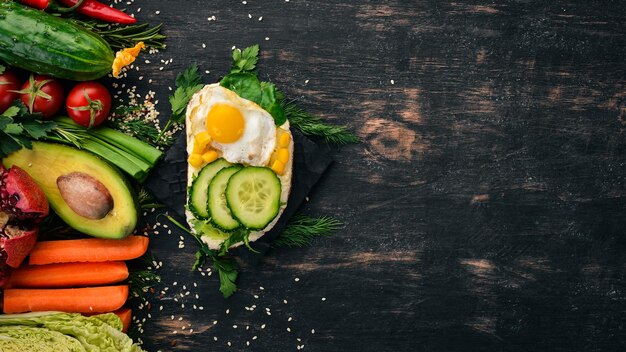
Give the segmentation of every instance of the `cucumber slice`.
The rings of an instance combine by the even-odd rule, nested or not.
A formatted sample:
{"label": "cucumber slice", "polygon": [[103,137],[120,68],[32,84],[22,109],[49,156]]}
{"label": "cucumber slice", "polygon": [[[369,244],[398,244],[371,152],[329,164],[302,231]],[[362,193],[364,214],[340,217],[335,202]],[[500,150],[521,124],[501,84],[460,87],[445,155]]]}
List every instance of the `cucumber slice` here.
{"label": "cucumber slice", "polygon": [[190,193],[188,205],[192,213],[199,219],[209,219],[209,214],[207,206],[208,200],[208,188],[211,181],[218,172],[224,168],[233,165],[221,158],[210,163],[203,167],[193,182],[189,193]]}
{"label": "cucumber slice", "polygon": [[260,230],[266,227],[278,214],[280,207],[281,183],[278,177],[271,169],[264,167],[245,167],[230,177],[225,193],[227,202],[233,216],[247,228],[255,230]]}
{"label": "cucumber slice", "polygon": [[240,223],[232,217],[231,212],[227,204],[224,193],[231,176],[240,170],[243,166],[237,165],[233,166],[227,167],[218,172],[210,183],[208,190],[208,210],[213,224],[220,229],[227,231],[233,230],[239,227]]}

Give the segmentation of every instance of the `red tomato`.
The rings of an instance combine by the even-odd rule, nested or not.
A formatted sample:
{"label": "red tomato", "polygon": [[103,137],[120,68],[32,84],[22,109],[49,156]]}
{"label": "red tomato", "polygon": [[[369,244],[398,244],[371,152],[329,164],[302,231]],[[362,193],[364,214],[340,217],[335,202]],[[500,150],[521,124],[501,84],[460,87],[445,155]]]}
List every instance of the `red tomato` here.
{"label": "red tomato", "polygon": [[70,92],[67,97],[66,106],[68,114],[76,123],[89,128],[97,126],[103,123],[108,116],[111,108],[111,96],[106,87],[99,83],[94,81],[78,83]]}
{"label": "red tomato", "polygon": [[50,118],[57,113],[63,104],[64,94],[63,87],[59,81],[51,77],[40,75],[31,75],[28,81],[24,83],[21,90],[19,91],[21,100],[28,108],[31,113],[41,113],[43,118]]}
{"label": "red tomato", "polygon": [[19,90],[21,84],[17,76],[11,71],[5,70],[0,76],[0,114],[10,107],[13,101],[17,99],[19,95],[16,91]]}

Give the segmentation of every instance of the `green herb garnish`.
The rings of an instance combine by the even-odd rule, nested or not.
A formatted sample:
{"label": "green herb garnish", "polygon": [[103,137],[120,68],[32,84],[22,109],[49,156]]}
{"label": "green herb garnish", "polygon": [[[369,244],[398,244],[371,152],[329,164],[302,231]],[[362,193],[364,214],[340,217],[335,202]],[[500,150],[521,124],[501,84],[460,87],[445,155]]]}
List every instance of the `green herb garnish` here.
{"label": "green herb garnish", "polygon": [[56,126],[56,123],[49,121],[42,121],[38,119],[38,114],[29,114],[24,106],[10,106],[0,117],[0,159],[22,148],[32,149],[31,139],[37,140],[48,135]]}
{"label": "green herb garnish", "polygon": [[292,217],[287,225],[280,235],[274,240],[272,244],[277,247],[281,246],[294,247],[302,247],[310,245],[315,237],[328,236],[338,229],[343,225],[340,221],[324,216],[316,218],[303,215],[296,215]]}
{"label": "green herb garnish", "polygon": [[292,102],[283,102],[283,107],[288,120],[293,127],[301,131],[306,136],[311,137],[320,138],[332,145],[344,145],[361,142],[359,138],[350,132],[345,126],[335,126],[324,123],[320,118],[312,115],[300,108]]}
{"label": "green herb garnish", "polygon": [[179,124],[184,124],[185,120],[185,112],[188,104],[193,95],[203,87],[202,78],[199,73],[197,65],[193,64],[176,77],[176,89],[173,95],[168,98],[172,109],[172,113],[165,126],[156,139],[157,144],[162,137],[164,133],[174,125]]}
{"label": "green herb garnish", "polygon": [[163,49],[165,46],[164,41],[167,37],[161,34],[162,23],[153,27],[149,27],[148,23],[133,25],[118,25],[106,23],[102,23],[94,20],[83,21],[76,18],[70,18],[68,19],[88,29],[104,38],[110,45],[114,49],[120,49],[132,47],[141,41],[149,48]]}
{"label": "green herb garnish", "polygon": [[242,52],[242,50],[233,50],[233,65],[229,73],[239,73],[246,72],[253,73],[256,67],[258,60],[259,48],[259,44],[245,48]]}
{"label": "green herb garnish", "polygon": [[[238,275],[238,266],[236,262],[233,258],[220,254],[223,250],[224,243],[219,252],[211,249],[208,246],[201,238],[198,234],[194,233],[171,216],[165,215],[168,220],[181,229],[194,237],[198,243],[200,247],[195,254],[196,259],[193,265],[192,269],[195,270],[204,266],[207,258],[211,260],[216,271],[218,272],[220,281],[220,291],[226,299],[238,290],[235,283]],[[198,222],[197,226],[201,226],[200,222]]]}
{"label": "green herb garnish", "polygon": [[258,61],[259,45],[254,45],[243,50],[237,49],[233,50],[233,65],[229,73],[221,80],[220,85],[238,94],[239,96],[252,101],[256,103],[271,114],[277,127],[281,125],[286,121],[285,113],[278,97],[279,95],[274,84],[267,82],[262,82],[258,79],[255,69]]}

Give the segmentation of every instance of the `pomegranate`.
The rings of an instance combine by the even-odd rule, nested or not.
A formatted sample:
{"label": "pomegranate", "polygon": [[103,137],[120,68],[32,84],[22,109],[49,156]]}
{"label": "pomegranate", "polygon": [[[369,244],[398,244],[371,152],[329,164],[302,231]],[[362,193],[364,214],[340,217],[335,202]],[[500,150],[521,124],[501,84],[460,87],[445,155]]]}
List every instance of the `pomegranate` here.
{"label": "pomegranate", "polygon": [[9,267],[17,268],[29,253],[35,243],[39,228],[39,222],[49,214],[49,206],[45,195],[43,191],[27,172],[16,166],[6,169],[0,163],[0,287],[7,278]]}

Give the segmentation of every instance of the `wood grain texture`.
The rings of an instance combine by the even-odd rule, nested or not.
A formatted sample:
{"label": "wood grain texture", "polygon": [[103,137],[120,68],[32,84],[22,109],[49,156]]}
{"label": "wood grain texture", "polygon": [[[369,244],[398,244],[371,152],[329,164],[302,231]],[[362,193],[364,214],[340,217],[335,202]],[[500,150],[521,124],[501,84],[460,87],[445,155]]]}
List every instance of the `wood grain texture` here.
{"label": "wood grain texture", "polygon": [[[137,86],[158,92],[162,115],[167,113],[166,96],[176,74],[192,62],[198,62],[208,81],[216,81],[230,66],[230,47],[262,44],[261,78],[272,80],[290,96],[300,100],[304,108],[334,123],[349,125],[365,142],[336,151],[336,163],[317,187],[304,211],[335,216],[347,225],[336,236],[317,240],[311,248],[273,250],[260,266],[244,268],[239,283],[241,291],[226,301],[219,296],[216,280],[189,270],[195,249],[192,239],[185,238],[185,249],[177,249],[180,233],[155,235],[152,251],[164,263],[163,282],[151,299],[151,317],[146,323],[143,338],[148,349],[167,351],[231,350],[236,351],[288,351],[303,345],[309,351],[621,351],[626,344],[625,212],[626,38],[625,2],[553,1],[330,1],[278,0],[238,2],[137,0],[130,10],[141,6],[140,21],[163,22],[169,47],[130,77],[146,76]],[[158,63],[173,57],[171,65]]]}

